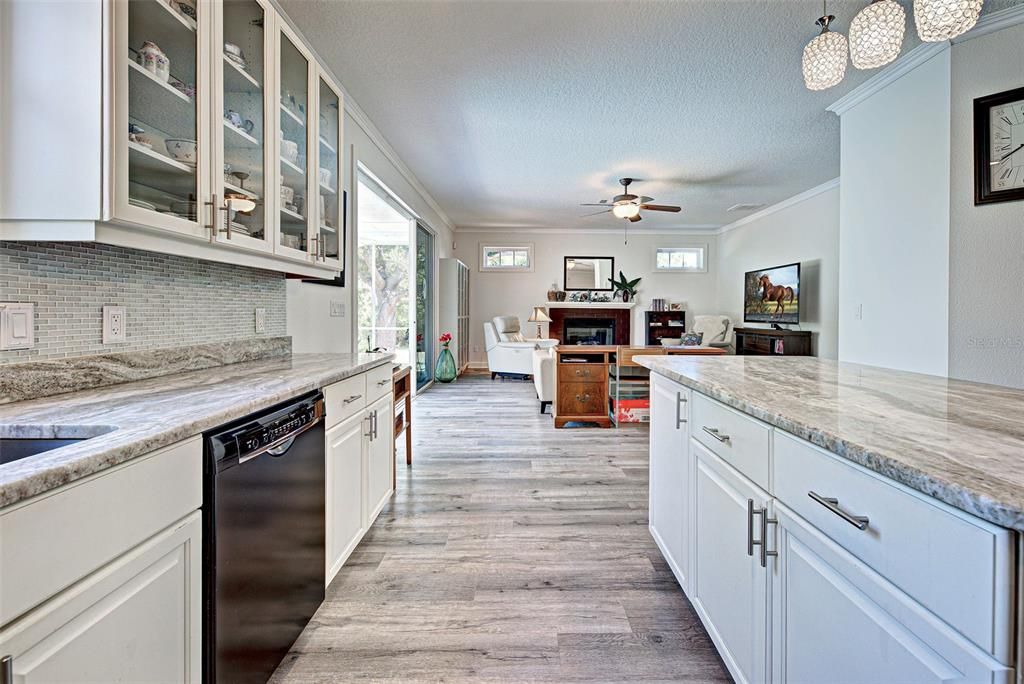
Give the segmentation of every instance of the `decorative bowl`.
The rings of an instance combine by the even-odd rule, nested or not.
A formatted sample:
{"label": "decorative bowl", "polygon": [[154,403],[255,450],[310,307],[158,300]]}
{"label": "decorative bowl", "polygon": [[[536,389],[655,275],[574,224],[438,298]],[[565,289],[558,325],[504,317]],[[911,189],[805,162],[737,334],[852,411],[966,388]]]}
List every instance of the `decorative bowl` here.
{"label": "decorative bowl", "polygon": [[166,147],[170,155],[176,160],[183,163],[194,166],[197,162],[197,144],[195,140],[181,139],[175,139],[171,138],[166,140]]}
{"label": "decorative bowl", "polygon": [[679,346],[681,343],[681,338],[664,338],[664,337],[660,339],[661,345],[666,347],[673,346]]}

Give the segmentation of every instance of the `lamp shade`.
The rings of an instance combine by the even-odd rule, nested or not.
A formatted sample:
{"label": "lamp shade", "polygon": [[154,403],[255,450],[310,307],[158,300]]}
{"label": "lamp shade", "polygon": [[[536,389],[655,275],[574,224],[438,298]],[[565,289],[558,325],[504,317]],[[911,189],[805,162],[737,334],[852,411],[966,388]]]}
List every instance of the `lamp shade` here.
{"label": "lamp shade", "polygon": [[528,322],[540,323],[549,322],[552,320],[547,314],[544,307],[534,307],[532,314],[528,320]]}
{"label": "lamp shade", "polygon": [[984,0],[914,0],[913,11],[918,34],[923,42],[936,42],[951,39],[969,30],[977,23]]}
{"label": "lamp shade", "polygon": [[859,69],[873,69],[884,65],[896,59],[902,47],[906,24],[905,10],[894,0],[874,0],[854,17],[849,29],[849,41],[851,60],[854,66]]}
{"label": "lamp shade", "polygon": [[846,37],[841,34],[830,31],[828,25],[835,18],[830,15],[821,17],[817,22],[822,28],[821,33],[809,42],[804,50],[802,63],[805,85],[810,90],[822,90],[835,86],[844,79],[848,58],[848,45]]}

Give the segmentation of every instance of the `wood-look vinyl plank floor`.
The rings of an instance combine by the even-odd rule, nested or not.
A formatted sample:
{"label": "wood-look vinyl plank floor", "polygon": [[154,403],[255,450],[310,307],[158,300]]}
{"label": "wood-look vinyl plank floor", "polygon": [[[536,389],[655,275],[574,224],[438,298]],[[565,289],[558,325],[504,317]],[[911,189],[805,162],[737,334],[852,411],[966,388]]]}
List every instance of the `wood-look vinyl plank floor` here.
{"label": "wood-look vinyl plank floor", "polygon": [[398,458],[398,491],[328,589],[326,600],[276,672],[272,682],[296,684],[359,681],[713,682],[731,681],[710,640],[650,536],[647,526],[648,430],[643,426],[554,430],[551,415],[540,416],[532,383],[464,376],[454,384],[432,388],[414,401],[414,467],[407,470],[402,453]]}

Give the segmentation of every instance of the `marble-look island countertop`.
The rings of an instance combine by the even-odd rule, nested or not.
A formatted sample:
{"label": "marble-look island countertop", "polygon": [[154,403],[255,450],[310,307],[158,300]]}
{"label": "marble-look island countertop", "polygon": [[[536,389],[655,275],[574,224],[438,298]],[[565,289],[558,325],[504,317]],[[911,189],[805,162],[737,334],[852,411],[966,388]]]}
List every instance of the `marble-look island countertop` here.
{"label": "marble-look island countertop", "polygon": [[896,481],[998,525],[1024,532],[1024,391],[855,364],[804,357],[777,358],[750,356],[708,357],[666,356],[637,356],[636,361],[647,368]]}
{"label": "marble-look island countertop", "polygon": [[246,415],[392,361],[393,353],[381,354],[300,354],[222,366],[101,388],[0,405],[0,437],[86,437],[102,433],[93,438],[0,466],[0,508],[193,436]]}

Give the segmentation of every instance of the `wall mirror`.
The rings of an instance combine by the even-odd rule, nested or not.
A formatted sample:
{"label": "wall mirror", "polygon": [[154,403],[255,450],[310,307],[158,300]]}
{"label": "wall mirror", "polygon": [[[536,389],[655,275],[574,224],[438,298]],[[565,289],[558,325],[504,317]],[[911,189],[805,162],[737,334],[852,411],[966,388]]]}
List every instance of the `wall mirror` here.
{"label": "wall mirror", "polygon": [[565,256],[564,261],[564,290],[569,291],[612,291],[613,287],[609,281],[614,275],[614,258],[610,257],[576,256]]}

